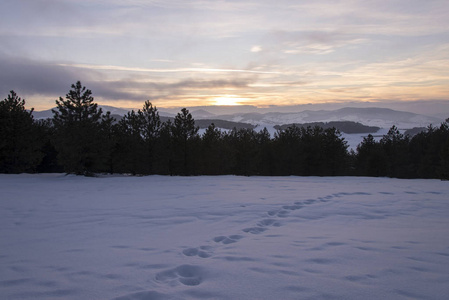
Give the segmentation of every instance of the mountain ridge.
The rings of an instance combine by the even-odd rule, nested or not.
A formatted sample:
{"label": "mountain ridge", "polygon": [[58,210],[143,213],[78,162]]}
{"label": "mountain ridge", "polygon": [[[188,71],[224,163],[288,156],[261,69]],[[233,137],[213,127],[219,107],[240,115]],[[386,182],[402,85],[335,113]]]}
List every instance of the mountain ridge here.
{"label": "mountain ridge", "polygon": [[[199,109],[190,112],[195,119],[219,120],[240,123],[246,123],[255,126],[268,126],[322,122],[349,121],[359,123],[368,126],[373,126],[383,128],[389,128],[394,125],[401,128],[406,129],[417,127],[426,127],[431,124],[438,125],[445,119],[403,111],[394,110],[389,108],[371,107],[360,108],[358,107],[345,107],[334,110],[306,110],[298,112],[268,112],[264,113],[254,112],[247,112],[218,115],[212,113],[204,109]],[[104,112],[110,111],[114,115],[124,115],[130,110],[108,106],[99,105]],[[43,111],[34,111],[33,115],[35,119],[43,119],[53,117],[52,109]],[[162,109],[158,111],[162,117],[174,117],[175,114],[167,112]]]}
{"label": "mountain ridge", "polygon": [[245,113],[226,115],[218,115],[214,118],[219,119],[253,124],[280,125],[299,123],[328,122],[339,121],[350,121],[362,124],[368,126],[374,126],[383,128],[390,127],[394,125],[405,128],[421,127],[425,127],[431,124],[435,125],[444,121],[443,119],[407,112],[384,108],[364,108],[347,107],[335,110],[316,110],[318,111],[307,110],[299,112],[285,113],[281,113],[271,112],[262,114],[260,113]]}

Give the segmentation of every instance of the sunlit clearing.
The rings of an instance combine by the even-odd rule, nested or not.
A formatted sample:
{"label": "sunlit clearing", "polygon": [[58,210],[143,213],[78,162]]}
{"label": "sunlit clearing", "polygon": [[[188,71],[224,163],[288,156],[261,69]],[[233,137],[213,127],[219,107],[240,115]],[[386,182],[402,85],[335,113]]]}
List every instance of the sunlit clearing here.
{"label": "sunlit clearing", "polygon": [[214,105],[225,105],[230,106],[241,105],[243,100],[245,100],[244,98],[240,98],[236,96],[232,95],[227,95],[225,96],[214,98]]}

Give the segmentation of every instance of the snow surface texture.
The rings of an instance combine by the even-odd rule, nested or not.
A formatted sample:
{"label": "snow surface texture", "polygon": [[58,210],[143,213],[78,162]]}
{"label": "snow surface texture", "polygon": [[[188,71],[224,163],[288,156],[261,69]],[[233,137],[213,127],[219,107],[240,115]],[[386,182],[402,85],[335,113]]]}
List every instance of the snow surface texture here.
{"label": "snow surface texture", "polygon": [[324,177],[165,177],[161,176],[85,178],[58,174],[24,175],[0,175],[0,299],[297,299],[447,299],[449,292],[449,183],[437,180],[403,180],[382,178]]}

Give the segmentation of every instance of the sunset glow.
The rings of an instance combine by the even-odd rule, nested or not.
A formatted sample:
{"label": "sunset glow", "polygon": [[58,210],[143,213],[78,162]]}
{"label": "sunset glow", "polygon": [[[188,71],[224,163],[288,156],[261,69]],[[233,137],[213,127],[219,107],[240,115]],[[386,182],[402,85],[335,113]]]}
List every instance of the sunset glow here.
{"label": "sunset glow", "polygon": [[215,98],[215,103],[214,101],[213,105],[218,105],[231,106],[240,105],[242,104],[242,100],[246,100],[245,99],[239,98],[233,95],[226,95],[228,96],[219,97]]}

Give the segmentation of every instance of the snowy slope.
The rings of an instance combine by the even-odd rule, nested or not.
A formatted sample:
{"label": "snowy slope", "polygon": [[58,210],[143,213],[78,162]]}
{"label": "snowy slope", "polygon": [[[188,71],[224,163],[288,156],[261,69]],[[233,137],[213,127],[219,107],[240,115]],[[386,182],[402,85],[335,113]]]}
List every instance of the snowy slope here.
{"label": "snowy slope", "polygon": [[448,183],[436,180],[403,180],[382,178],[252,177],[219,176],[215,177],[126,177],[86,178],[56,174],[38,175],[0,175],[1,200],[0,205],[0,299],[354,299],[445,299],[449,293],[449,218]]}

